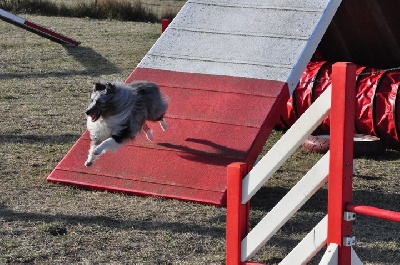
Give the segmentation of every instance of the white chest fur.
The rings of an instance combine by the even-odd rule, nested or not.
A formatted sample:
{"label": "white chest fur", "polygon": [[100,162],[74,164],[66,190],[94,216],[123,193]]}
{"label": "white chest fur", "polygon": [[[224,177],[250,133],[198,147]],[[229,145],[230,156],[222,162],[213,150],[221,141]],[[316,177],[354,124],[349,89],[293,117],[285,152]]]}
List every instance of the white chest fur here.
{"label": "white chest fur", "polygon": [[111,137],[112,133],[112,128],[110,128],[109,124],[105,122],[105,120],[101,118],[95,122],[92,122],[90,117],[88,117],[87,122],[87,129],[89,130],[91,139],[96,141],[101,142],[105,140],[110,137]]}

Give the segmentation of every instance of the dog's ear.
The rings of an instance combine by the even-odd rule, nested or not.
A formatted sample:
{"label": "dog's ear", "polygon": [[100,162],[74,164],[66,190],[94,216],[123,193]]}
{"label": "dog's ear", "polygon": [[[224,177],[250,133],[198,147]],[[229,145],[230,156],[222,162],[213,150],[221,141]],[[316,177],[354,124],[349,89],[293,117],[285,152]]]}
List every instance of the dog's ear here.
{"label": "dog's ear", "polygon": [[102,84],[98,82],[94,82],[96,83],[93,83],[93,91],[101,91],[106,89],[106,85]]}
{"label": "dog's ear", "polygon": [[112,83],[107,82],[106,87],[106,93],[109,94],[114,94],[116,93],[116,89],[115,85],[111,84]]}

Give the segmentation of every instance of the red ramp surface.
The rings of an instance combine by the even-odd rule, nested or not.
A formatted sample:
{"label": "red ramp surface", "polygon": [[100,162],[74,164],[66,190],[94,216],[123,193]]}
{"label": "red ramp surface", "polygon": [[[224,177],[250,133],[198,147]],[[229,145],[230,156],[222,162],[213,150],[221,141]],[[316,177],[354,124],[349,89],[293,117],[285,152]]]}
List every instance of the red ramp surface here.
{"label": "red ramp surface", "polygon": [[157,123],[148,124],[153,128],[156,140],[152,142],[148,141],[143,135],[139,135],[135,141],[131,141],[116,153],[109,152],[103,155],[88,169],[84,165],[90,142],[89,134],[85,132],[50,175],[48,181],[80,186],[102,190],[117,191],[140,195],[150,195],[187,200],[222,206],[225,206],[226,178],[226,166],[232,162],[243,161],[252,165],[255,161],[287,100],[288,93],[283,82],[223,76],[215,76],[138,68],[128,78],[127,82],[146,79],[158,83],[163,91],[169,98],[170,106],[166,116],[169,127],[167,132],[162,132]]}

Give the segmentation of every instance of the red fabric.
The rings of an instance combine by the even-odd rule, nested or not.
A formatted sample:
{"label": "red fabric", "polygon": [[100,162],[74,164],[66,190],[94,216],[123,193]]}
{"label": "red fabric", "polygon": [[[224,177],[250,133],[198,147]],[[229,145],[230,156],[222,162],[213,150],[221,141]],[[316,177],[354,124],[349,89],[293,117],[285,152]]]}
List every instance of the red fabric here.
{"label": "red fabric", "polygon": [[325,62],[316,62],[314,63],[309,63],[292,95],[293,101],[295,101],[295,105],[296,109],[295,108],[296,117],[299,118],[307,109],[311,105],[312,101],[311,99],[313,87],[315,83],[314,79],[318,78],[318,74],[321,68]]}
{"label": "red fabric", "polygon": [[296,121],[305,111],[310,105],[312,101],[311,96],[312,87],[314,84],[314,80],[321,67],[325,64],[324,60],[319,62],[310,62],[307,66],[306,70],[304,71],[300,80],[296,88],[293,92],[287,103],[287,108],[283,110],[280,120],[281,123],[276,126],[282,129],[287,129],[291,127]]}
{"label": "red fabric", "polygon": [[[357,66],[356,100],[357,98],[355,128],[357,133],[371,135],[379,137],[389,146],[393,148],[400,148],[400,96],[398,96],[400,81],[400,72],[386,72],[379,69],[367,68],[363,66]],[[299,83],[288,102],[280,117],[281,121],[276,127],[278,129],[288,129],[309,106],[313,102],[331,85],[332,64],[324,61],[318,61],[316,62],[310,62],[303,74]],[[317,129],[317,133],[323,132],[328,134],[330,130],[330,121],[328,116]],[[314,80],[318,80],[315,82],[309,82]]]}
{"label": "red fabric", "polygon": [[374,101],[375,105],[375,129],[378,136],[383,139],[386,139],[386,142],[390,145],[399,148],[400,146],[399,137],[397,131],[396,132],[395,117],[396,111],[399,112],[400,108],[395,109],[395,104],[398,87],[400,83],[400,72],[387,72],[382,78],[377,87]]}
{"label": "red fabric", "polygon": [[[377,72],[377,69],[365,68],[363,73],[359,77],[357,81],[357,92],[356,97],[357,101],[356,114],[356,129],[358,133],[366,134],[371,135],[377,136],[373,123],[373,101],[377,84],[384,72]],[[363,74],[365,73],[374,73],[372,74]]]}
{"label": "red fabric", "polygon": [[[327,88],[331,86],[332,63],[328,62],[325,62],[321,67],[317,77],[315,79],[319,81],[314,83],[312,91],[310,93],[312,94],[311,99],[311,103],[313,103]],[[329,115],[328,117],[324,119],[324,120],[319,127],[319,130],[325,132],[329,132],[329,128],[330,120]]]}

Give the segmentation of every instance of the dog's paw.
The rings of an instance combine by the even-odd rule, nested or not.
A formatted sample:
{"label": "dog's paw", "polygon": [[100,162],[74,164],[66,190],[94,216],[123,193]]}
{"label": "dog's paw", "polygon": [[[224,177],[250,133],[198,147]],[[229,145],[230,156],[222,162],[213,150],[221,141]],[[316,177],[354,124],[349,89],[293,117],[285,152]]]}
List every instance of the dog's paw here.
{"label": "dog's paw", "polygon": [[93,155],[95,156],[99,156],[104,150],[99,146],[97,147],[93,150]]}

